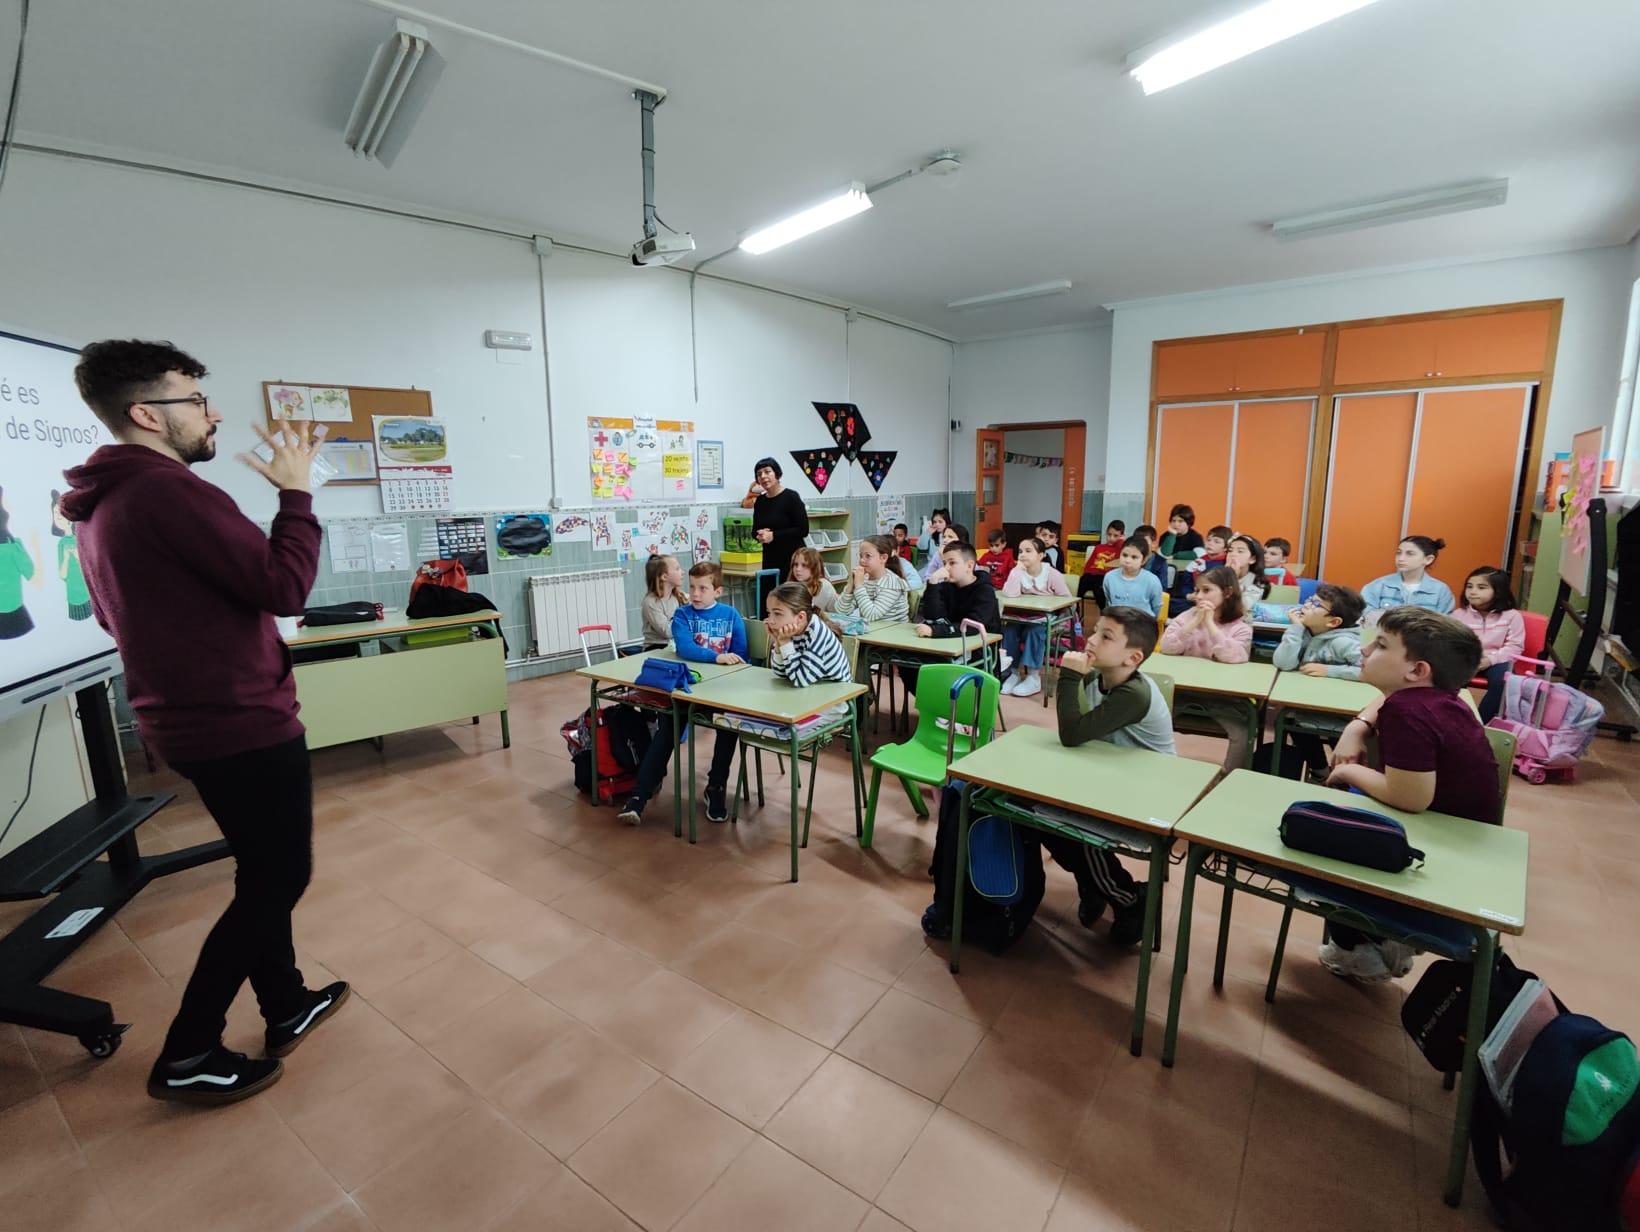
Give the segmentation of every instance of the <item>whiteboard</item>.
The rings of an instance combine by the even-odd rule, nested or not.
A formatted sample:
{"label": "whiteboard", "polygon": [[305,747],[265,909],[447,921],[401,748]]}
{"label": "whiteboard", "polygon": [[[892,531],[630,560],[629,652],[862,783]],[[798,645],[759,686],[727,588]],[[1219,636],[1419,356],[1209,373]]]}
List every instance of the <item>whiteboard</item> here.
{"label": "whiteboard", "polygon": [[694,422],[636,416],[628,418],[587,418],[592,500],[593,506],[618,506],[650,503],[689,504],[697,498]]}
{"label": "whiteboard", "polygon": [[1561,578],[1579,594],[1587,594],[1589,565],[1590,525],[1587,511],[1589,502],[1598,495],[1602,460],[1603,428],[1593,428],[1574,435],[1565,513],[1562,523],[1562,537],[1559,571]]}
{"label": "whiteboard", "polygon": [[66,687],[80,687],[118,668],[114,643],[91,616],[86,603],[72,603],[81,586],[73,525],[58,517],[52,494],[66,490],[63,469],[80,464],[96,448],[113,438],[80,399],[72,377],[79,353],[71,347],[0,329],[0,718],[43,702]]}

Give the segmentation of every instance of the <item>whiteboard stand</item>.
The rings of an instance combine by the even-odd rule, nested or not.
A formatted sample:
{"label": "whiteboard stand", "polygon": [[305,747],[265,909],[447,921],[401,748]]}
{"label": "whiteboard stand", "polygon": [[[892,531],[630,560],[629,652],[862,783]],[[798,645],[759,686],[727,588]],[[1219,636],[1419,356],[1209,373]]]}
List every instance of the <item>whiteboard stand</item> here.
{"label": "whiteboard stand", "polygon": [[[1608,572],[1607,506],[1604,498],[1594,497],[1589,500],[1587,508],[1589,543],[1587,558],[1588,573],[1585,588],[1586,609],[1580,613],[1572,604],[1574,586],[1563,577],[1559,584],[1547,631],[1545,653],[1563,669],[1566,680],[1575,688],[1583,689],[1597,678],[1590,671],[1593,655],[1602,635],[1601,622],[1607,606]],[[1554,648],[1564,619],[1570,619],[1581,632],[1569,663],[1560,663]],[[1631,740],[1637,729],[1628,723],[1600,722],[1599,730],[1611,732],[1624,742]]]}
{"label": "whiteboard stand", "polygon": [[115,1023],[111,1004],[38,984],[152,880],[228,856],[227,842],[219,840],[160,855],[140,855],[134,830],[173,798],[170,793],[129,795],[106,688],[100,683],[77,690],[75,701],[95,790],[95,797],[0,859],[0,901],[51,899],[0,940],[0,1021],[75,1036],[94,1058],[106,1058],[116,1051],[127,1025]]}

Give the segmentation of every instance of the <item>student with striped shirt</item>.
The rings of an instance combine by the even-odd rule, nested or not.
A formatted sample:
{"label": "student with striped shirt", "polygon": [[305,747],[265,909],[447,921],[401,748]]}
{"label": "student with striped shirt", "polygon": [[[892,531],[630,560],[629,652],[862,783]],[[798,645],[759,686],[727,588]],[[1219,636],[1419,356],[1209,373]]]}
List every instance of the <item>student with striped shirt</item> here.
{"label": "student with striped shirt", "polygon": [[774,589],[767,598],[767,625],[770,641],[770,666],[775,674],[799,688],[825,681],[848,682],[853,678],[847,655],[838,636],[813,605],[813,598],[804,584],[787,582]]}

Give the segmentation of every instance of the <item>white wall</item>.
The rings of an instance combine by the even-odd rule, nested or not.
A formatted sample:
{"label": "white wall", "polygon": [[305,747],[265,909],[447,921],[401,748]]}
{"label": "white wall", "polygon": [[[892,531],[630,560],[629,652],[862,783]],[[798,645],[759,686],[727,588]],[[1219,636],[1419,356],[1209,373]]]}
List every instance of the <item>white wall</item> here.
{"label": "white wall", "polygon": [[[1058,483],[1064,472],[1005,462],[1003,478],[1003,519],[1008,522],[1032,521],[1043,516],[1057,517],[1055,511],[1059,498]],[[1063,458],[1065,446],[1064,429],[1042,429],[1006,432],[1004,440],[1005,452],[1033,456]]]}
{"label": "white wall", "polygon": [[1112,337],[1109,433],[1104,465],[1109,490],[1143,491],[1149,409],[1152,342],[1161,339],[1218,334],[1561,297],[1565,303],[1545,440],[1545,450],[1566,449],[1573,432],[1608,418],[1615,394],[1633,255],[1627,246],[1478,263],[1175,297],[1116,309]]}
{"label": "white wall", "polygon": [[964,491],[974,487],[975,430],[989,425],[1038,421],[1083,420],[1088,424],[1084,486],[1093,490],[1103,487],[1107,410],[1110,385],[1111,330],[1106,324],[961,344],[957,349],[952,388],[952,417],[961,421],[962,429],[952,437],[952,487]]}
{"label": "white wall", "polygon": [[[754,460],[769,453],[788,463],[787,451],[831,443],[811,399],[859,401],[875,435],[868,447],[900,451],[884,491],[944,491],[944,448],[926,444],[946,423],[953,347],[915,331],[863,319],[846,328],[842,310],[703,278],[696,289],[701,401],[695,403],[687,277],[675,270],[633,268],[625,260],[558,250],[544,262],[554,430],[548,428],[537,259],[523,240],[170,176],[19,153],[0,197],[0,320],[67,340],[115,336],[167,337],[197,355],[213,370],[208,386],[227,416],[219,437],[225,458],[255,443],[248,424],[260,417],[262,380],[426,387],[451,427],[457,509],[530,509],[552,497],[547,447],[555,445],[559,496],[572,508],[590,500],[585,419],[592,414],[694,418],[699,436],[726,440],[728,482],[721,499],[738,499]],[[274,493],[251,471],[221,460],[205,472],[254,516],[271,516]],[[322,518],[379,512],[375,488],[321,491],[316,505]],[[520,362],[481,345],[486,328],[528,331],[538,343]],[[827,495],[870,494],[864,475],[853,467]]]}

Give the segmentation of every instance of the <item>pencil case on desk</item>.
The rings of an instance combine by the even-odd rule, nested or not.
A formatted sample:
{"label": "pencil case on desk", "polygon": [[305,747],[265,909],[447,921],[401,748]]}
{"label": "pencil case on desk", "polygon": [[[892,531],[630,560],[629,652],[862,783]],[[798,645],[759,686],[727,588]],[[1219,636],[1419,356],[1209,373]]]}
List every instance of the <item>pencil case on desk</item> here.
{"label": "pencil case on desk", "polygon": [[1284,845],[1321,856],[1390,872],[1400,872],[1415,864],[1422,864],[1426,853],[1411,846],[1403,826],[1392,818],[1371,811],[1351,808],[1322,801],[1300,801],[1288,806],[1280,820],[1279,832]]}

